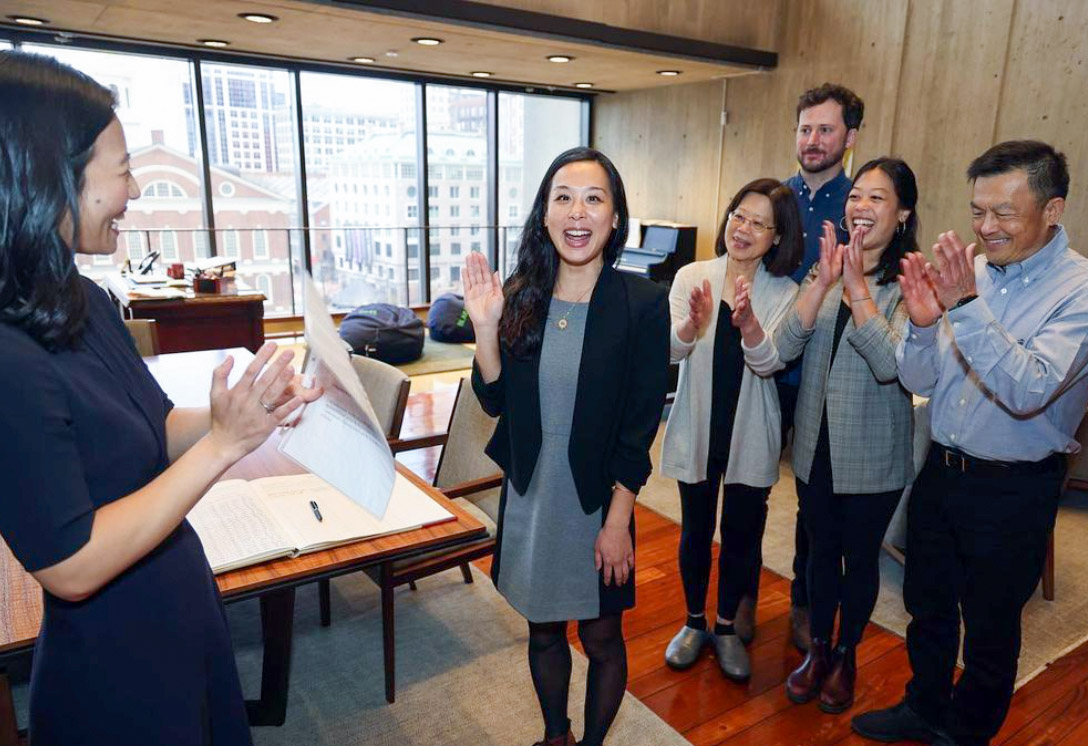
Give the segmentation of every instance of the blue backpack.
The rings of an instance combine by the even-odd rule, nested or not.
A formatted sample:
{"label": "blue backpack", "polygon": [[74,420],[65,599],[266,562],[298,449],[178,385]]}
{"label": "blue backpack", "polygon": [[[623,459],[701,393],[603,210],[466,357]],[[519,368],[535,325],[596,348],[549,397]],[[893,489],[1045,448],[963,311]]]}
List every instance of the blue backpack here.
{"label": "blue backpack", "polygon": [[432,304],[428,314],[428,325],[432,339],[439,342],[462,343],[470,343],[475,342],[473,325],[465,308],[463,296],[452,293],[440,295]]}
{"label": "blue backpack", "polygon": [[414,361],[422,356],[425,332],[423,322],[409,309],[386,303],[377,303],[358,307],[345,316],[341,323],[339,331],[341,337],[350,344],[355,354],[364,355],[395,365]]}

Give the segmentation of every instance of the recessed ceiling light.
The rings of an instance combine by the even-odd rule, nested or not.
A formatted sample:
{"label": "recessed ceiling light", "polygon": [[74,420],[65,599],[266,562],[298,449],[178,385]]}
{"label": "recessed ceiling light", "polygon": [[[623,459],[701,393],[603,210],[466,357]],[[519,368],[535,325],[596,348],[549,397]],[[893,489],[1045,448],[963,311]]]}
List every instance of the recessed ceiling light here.
{"label": "recessed ceiling light", "polygon": [[48,19],[34,17],[13,15],[8,15],[7,18],[18,24],[30,26],[41,26],[49,23]]}
{"label": "recessed ceiling light", "polygon": [[198,39],[197,42],[205,46],[216,48],[221,48],[229,46],[230,43],[228,41],[213,39]]}
{"label": "recessed ceiling light", "polygon": [[575,87],[584,89],[593,88],[594,84],[590,82],[579,82],[575,83]]}
{"label": "recessed ceiling light", "polygon": [[262,13],[242,13],[237,16],[250,22],[264,24],[272,23],[280,19],[276,16]]}
{"label": "recessed ceiling light", "polygon": [[350,61],[361,64],[372,64],[376,62],[376,59],[372,57],[358,56],[348,58]]}
{"label": "recessed ceiling light", "polygon": [[672,77],[679,76],[682,71],[676,70],[658,70],[657,73],[658,75]]}
{"label": "recessed ceiling light", "polygon": [[470,73],[472,77],[481,78],[490,78],[493,74],[492,72],[484,71],[474,71]]}
{"label": "recessed ceiling light", "polygon": [[416,37],[411,39],[411,41],[424,46],[436,46],[443,43],[442,39],[431,37]]}
{"label": "recessed ceiling light", "polygon": [[556,63],[566,63],[570,62],[576,58],[564,55],[551,55],[546,58],[548,61]]}

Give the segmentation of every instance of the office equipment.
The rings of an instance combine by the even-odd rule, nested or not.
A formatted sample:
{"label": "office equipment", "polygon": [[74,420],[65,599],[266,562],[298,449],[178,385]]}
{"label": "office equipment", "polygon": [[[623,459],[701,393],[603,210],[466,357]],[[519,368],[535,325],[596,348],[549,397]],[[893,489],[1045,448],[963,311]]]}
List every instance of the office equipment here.
{"label": "office equipment", "polygon": [[[384,516],[378,519],[313,474],[261,478],[253,481],[227,480],[216,483],[186,516],[200,537],[214,574],[281,557],[294,557],[360,540],[415,529],[451,520],[455,517],[402,476],[396,477],[392,499]],[[317,500],[321,500],[328,522],[317,505]]]}
{"label": "office equipment", "polygon": [[670,285],[679,268],[695,260],[696,234],[697,230],[694,226],[690,226],[660,221],[648,221],[644,220],[640,222],[641,238],[637,246],[630,245],[633,241],[623,250],[617,268],[621,270],[642,276],[664,285]]}

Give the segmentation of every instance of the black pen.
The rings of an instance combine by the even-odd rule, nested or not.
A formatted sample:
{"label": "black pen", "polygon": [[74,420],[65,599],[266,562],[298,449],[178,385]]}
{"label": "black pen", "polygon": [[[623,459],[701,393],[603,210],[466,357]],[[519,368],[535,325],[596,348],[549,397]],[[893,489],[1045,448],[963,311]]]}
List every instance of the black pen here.
{"label": "black pen", "polygon": [[310,500],[310,506],[316,518],[320,522],[324,521],[318,505],[314,500]]}

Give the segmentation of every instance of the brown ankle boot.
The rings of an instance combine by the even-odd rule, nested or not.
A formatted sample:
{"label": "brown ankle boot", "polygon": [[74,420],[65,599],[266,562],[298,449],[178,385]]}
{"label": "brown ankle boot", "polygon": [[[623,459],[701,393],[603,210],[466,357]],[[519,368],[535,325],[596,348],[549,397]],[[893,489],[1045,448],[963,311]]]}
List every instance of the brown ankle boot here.
{"label": "brown ankle boot", "polygon": [[548,738],[546,734],[544,739],[533,744],[533,746],[576,746],[576,741],[571,731],[569,730],[564,735],[552,738]]}
{"label": "brown ankle boot", "polygon": [[831,667],[830,650],[830,644],[826,641],[813,638],[807,655],[801,665],[789,675],[786,684],[786,692],[789,699],[796,704],[803,704],[814,698],[820,691],[821,686]]}
{"label": "brown ankle boot", "polygon": [[831,669],[824,680],[820,693],[819,707],[822,711],[832,714],[838,714],[851,707],[854,701],[854,696],[856,677],[856,656],[854,647],[839,646],[833,651]]}

